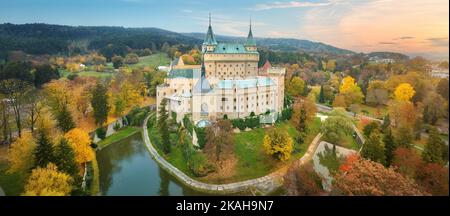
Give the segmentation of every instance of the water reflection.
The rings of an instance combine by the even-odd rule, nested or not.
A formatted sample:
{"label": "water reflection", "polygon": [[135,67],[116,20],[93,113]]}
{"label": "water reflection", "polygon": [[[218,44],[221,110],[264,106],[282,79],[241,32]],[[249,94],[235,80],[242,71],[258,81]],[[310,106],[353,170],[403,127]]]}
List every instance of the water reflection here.
{"label": "water reflection", "polygon": [[186,187],[179,182],[168,173],[160,168],[150,156],[141,138],[141,134],[138,133],[116,143],[110,145],[97,152],[97,157],[100,173],[100,187],[102,195],[129,195],[133,196],[150,195],[172,196],[173,195],[207,195]]}

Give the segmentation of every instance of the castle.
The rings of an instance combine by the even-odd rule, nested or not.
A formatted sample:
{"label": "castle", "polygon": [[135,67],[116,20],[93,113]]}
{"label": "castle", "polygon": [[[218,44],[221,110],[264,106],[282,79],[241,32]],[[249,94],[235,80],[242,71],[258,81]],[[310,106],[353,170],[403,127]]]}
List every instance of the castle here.
{"label": "castle", "polygon": [[197,126],[204,126],[217,119],[222,118],[226,115],[230,119],[243,118],[252,114],[277,113],[283,109],[284,97],[284,82],[285,68],[272,67],[268,61],[263,67],[258,68],[259,57],[250,22],[250,27],[247,39],[244,44],[234,43],[221,43],[216,40],[212,29],[210,17],[207,33],[202,46],[202,65],[184,65],[181,58],[174,61],[171,65],[165,82],[157,87],[157,110],[159,110],[162,99],[167,99],[167,111],[176,113],[178,123],[187,114]]}

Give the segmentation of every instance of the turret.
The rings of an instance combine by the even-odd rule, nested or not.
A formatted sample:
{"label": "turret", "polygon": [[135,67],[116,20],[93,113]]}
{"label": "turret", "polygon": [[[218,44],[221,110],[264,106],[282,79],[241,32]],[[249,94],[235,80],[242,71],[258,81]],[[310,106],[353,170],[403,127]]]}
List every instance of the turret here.
{"label": "turret", "polygon": [[215,48],[217,44],[217,42],[214,36],[211,24],[211,14],[209,14],[209,24],[207,33],[205,37],[205,39],[203,43],[202,50],[204,52],[210,52],[214,51]]}
{"label": "turret", "polygon": [[253,39],[252,28],[251,21],[250,19],[250,24],[248,36],[246,41],[245,45],[244,45],[247,50],[247,51],[251,52],[255,52],[257,51],[256,42],[254,38]]}

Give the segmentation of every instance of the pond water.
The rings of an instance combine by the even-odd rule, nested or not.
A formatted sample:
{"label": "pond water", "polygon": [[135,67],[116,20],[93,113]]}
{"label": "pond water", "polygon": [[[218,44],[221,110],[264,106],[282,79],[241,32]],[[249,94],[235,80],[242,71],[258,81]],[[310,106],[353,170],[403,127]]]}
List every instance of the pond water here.
{"label": "pond water", "polygon": [[128,196],[159,196],[202,195],[209,195],[190,189],[182,184],[168,173],[160,168],[156,162],[151,157],[142,139],[141,133],[137,133],[118,142],[112,144],[96,152],[98,162],[100,178],[100,186],[101,194],[107,196],[119,196],[123,195]]}

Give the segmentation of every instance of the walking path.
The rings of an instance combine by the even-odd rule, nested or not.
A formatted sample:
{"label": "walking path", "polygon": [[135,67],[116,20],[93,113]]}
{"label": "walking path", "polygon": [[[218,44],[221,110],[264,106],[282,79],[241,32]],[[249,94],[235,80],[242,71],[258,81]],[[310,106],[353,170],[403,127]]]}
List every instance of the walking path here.
{"label": "walking path", "polygon": [[[262,177],[254,179],[238,182],[226,184],[211,184],[198,181],[188,176],[168,162],[160,155],[151,143],[148,135],[147,124],[150,115],[148,115],[145,120],[142,127],[143,131],[142,135],[145,144],[149,151],[151,156],[160,166],[160,167],[168,172],[182,183],[191,188],[199,191],[216,194],[231,194],[246,191],[259,191],[265,194],[267,194],[275,190],[281,186],[283,182],[283,176],[287,171],[287,167],[282,168],[272,173]],[[293,163],[296,165],[300,166],[311,159],[322,135],[318,134],[309,146],[307,151],[303,157]]]}

